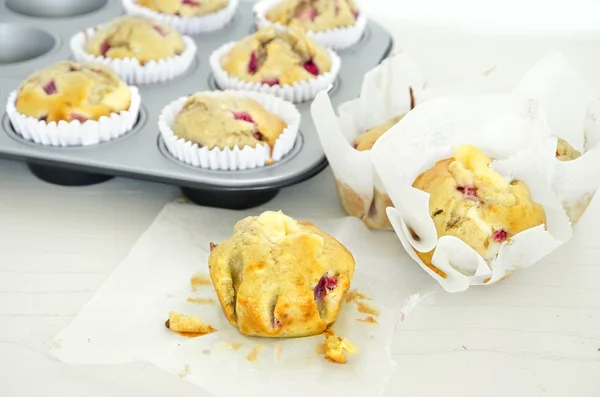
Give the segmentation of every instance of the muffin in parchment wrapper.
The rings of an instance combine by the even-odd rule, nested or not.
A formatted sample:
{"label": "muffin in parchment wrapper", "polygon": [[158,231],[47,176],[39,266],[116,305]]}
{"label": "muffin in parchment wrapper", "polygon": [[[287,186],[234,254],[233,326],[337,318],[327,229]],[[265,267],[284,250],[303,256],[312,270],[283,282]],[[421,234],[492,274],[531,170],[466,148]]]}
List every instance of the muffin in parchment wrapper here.
{"label": "muffin in parchment wrapper", "polygon": [[[382,133],[383,124],[390,126],[417,105],[429,99],[449,92],[474,94],[489,91],[493,88],[482,73],[471,78],[437,86],[428,86],[418,67],[407,54],[399,53],[387,59],[365,75],[359,98],[342,104],[338,110],[339,116],[336,116],[327,93],[323,92],[317,95],[312,105],[312,114],[323,148],[334,174],[336,186],[342,205],[347,213],[362,220],[370,229],[390,228],[385,209],[392,204],[372,165],[370,147],[375,140],[363,133],[378,127]],[[356,146],[356,138],[365,139],[360,146]]]}
{"label": "muffin in parchment wrapper", "polygon": [[[372,150],[372,161],[395,207],[386,209],[389,219],[404,247],[411,257],[449,292],[464,291],[472,285],[490,285],[505,278],[518,269],[533,265],[572,237],[572,228],[560,201],[551,188],[552,180],[556,164],[555,157],[557,139],[550,136],[549,128],[539,113],[540,108],[534,100],[515,95],[482,95],[470,96],[443,97],[430,100],[416,108],[378,140]],[[430,169],[440,160],[453,159],[456,150],[464,145],[473,145],[494,161],[489,165],[507,185],[521,182],[525,185],[532,200],[543,208],[545,222],[504,238],[493,256],[486,259],[460,238],[450,235],[438,235],[431,210],[429,193],[412,187],[416,180],[423,172]],[[467,213],[459,222],[473,222],[474,232],[489,226]],[[416,253],[433,253],[429,267]],[[487,210],[487,197],[476,198],[477,205]],[[461,191],[459,187],[451,184],[449,189]],[[470,187],[477,191],[478,185]]]}
{"label": "muffin in parchment wrapper", "polygon": [[562,140],[557,148],[555,170],[552,182],[552,188],[560,200],[572,223],[576,224],[586,210],[600,183],[600,94],[592,89],[592,84],[586,82],[578,70],[560,53],[553,53],[544,57],[528,72],[513,92],[534,99],[539,103],[541,116],[545,119],[550,128],[550,133]]}

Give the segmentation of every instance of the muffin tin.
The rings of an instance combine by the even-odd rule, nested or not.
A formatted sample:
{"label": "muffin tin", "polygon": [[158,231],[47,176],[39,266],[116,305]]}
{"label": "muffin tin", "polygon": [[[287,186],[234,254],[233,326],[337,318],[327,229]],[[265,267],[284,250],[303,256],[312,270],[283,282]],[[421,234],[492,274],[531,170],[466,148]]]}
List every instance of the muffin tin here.
{"label": "muffin tin", "polygon": [[[296,145],[286,157],[270,166],[244,171],[213,171],[189,166],[176,160],[167,150],[159,135],[157,120],[162,108],[176,98],[199,91],[218,89],[211,74],[208,58],[212,51],[224,43],[242,38],[255,30],[251,3],[241,3],[232,22],[218,32],[193,36],[198,48],[196,59],[186,73],[166,83],[138,86],[142,97],[142,108],[138,122],[131,132],[113,141],[85,147],[49,147],[27,141],[15,132],[4,110],[8,96],[33,72],[64,59],[72,59],[68,43],[72,35],[86,28],[106,22],[124,13],[120,0],[60,0],[49,2],[34,0],[0,0],[0,103],[2,107],[0,142],[0,157],[25,161],[36,176],[48,182],[70,186],[88,185],[108,180],[114,175],[178,185],[192,201],[202,205],[238,209],[256,206],[274,197],[280,188],[298,183],[315,175],[325,168],[327,163],[310,114],[310,103],[298,104],[302,119]],[[335,107],[359,95],[363,75],[388,55],[392,46],[391,36],[375,23],[369,22],[363,38],[354,46],[338,52],[342,59],[342,72],[329,90]]]}

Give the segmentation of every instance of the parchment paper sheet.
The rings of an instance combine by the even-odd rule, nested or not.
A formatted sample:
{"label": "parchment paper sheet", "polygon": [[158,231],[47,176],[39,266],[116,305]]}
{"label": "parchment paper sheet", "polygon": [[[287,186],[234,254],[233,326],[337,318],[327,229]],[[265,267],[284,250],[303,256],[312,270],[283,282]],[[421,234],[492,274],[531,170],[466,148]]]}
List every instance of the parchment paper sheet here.
{"label": "parchment paper sheet", "polygon": [[[405,253],[394,234],[369,231],[359,220],[351,217],[326,222],[312,221],[346,245],[356,258],[356,273],[351,286],[374,300],[364,302],[380,310],[380,315],[375,317],[379,325],[355,321],[367,315],[357,313],[356,303],[346,303],[333,329],[337,335],[347,338],[359,348],[359,353],[350,357],[346,365],[332,364],[316,353],[317,345],[324,342],[324,336],[285,340],[269,340],[242,336],[226,320],[219,305],[189,303],[185,300],[190,297],[217,298],[211,286],[199,287],[196,293],[191,292],[190,277],[200,271],[208,276],[207,261],[210,242],[218,243],[231,235],[235,222],[246,216],[259,214],[252,211],[239,212],[211,209],[176,202],[166,206],[151,226],[136,244],[129,255],[68,327],[56,337],[53,354],[62,361],[75,364],[110,363],[145,360],[200,386],[218,396],[260,397],[276,393],[291,397],[315,395],[378,396],[396,367],[390,358],[390,344],[395,327],[427,293],[438,288],[430,278],[406,277],[403,271],[412,267],[411,260]],[[165,328],[164,324],[170,310],[198,316],[217,329],[216,333],[193,339],[183,337]],[[263,346],[256,362],[247,361],[247,355],[258,346]],[[238,343],[242,345],[236,352],[231,346]]]}

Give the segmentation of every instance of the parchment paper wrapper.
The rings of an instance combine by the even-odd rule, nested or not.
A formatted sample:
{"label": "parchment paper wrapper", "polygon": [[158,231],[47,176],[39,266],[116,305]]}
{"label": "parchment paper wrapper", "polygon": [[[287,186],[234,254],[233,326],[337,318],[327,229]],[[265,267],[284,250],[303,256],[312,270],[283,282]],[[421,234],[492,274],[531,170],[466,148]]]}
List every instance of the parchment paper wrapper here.
{"label": "parchment paper wrapper", "polygon": [[213,74],[213,76],[219,88],[224,89],[242,90],[263,92],[275,95],[283,98],[288,101],[296,103],[304,102],[313,99],[318,92],[328,90],[335,80],[341,68],[341,58],[334,52],[327,49],[331,63],[331,68],[329,72],[321,74],[314,79],[298,82],[292,85],[276,85],[270,86],[266,84],[247,82],[228,74],[221,66],[221,60],[223,56],[227,54],[237,42],[230,42],[215,50],[211,55],[209,61]]}
{"label": "parchment paper wrapper", "polygon": [[[366,27],[367,19],[361,12],[356,21],[355,25],[342,28],[336,28],[318,32],[310,31],[306,31],[307,35],[311,36],[319,43],[323,45],[337,50],[347,48],[357,43],[361,38]],[[273,23],[266,18],[267,12],[282,0],[263,0],[255,4],[254,10],[257,27],[260,29],[266,26],[273,25],[284,28],[286,27],[278,23]]]}
{"label": "parchment paper wrapper", "polygon": [[[55,338],[53,353],[58,359],[71,364],[113,363],[146,360],[203,388],[217,396],[263,397],[274,392],[290,397],[317,395],[379,396],[396,367],[390,356],[390,344],[395,325],[408,315],[427,291],[437,287],[427,276],[420,279],[410,266],[398,266],[399,261],[409,261],[393,234],[376,235],[354,218],[346,218],[322,222],[312,219],[319,227],[336,237],[352,252],[356,260],[356,274],[350,287],[370,296],[372,301],[363,301],[381,312],[375,317],[379,325],[355,321],[366,316],[357,312],[356,303],[345,303],[333,329],[335,333],[348,339],[358,347],[359,353],[350,356],[346,365],[333,364],[316,353],[317,346],[325,341],[322,335],[307,338],[281,339],[252,338],[243,336],[227,322],[218,303],[201,305],[185,301],[191,296],[218,300],[211,286],[200,286],[195,294],[190,287],[190,277],[198,271],[208,275],[209,242],[218,243],[231,235],[235,222],[246,216],[259,214],[251,211],[225,211],[175,203],[167,205],[120,266],[79,313],[75,320]],[[214,333],[193,339],[183,337],[165,328],[164,324],[170,310],[198,316],[218,330]],[[255,362],[247,361],[247,355],[259,345],[263,347]],[[232,345],[240,343],[236,352]]]}
{"label": "parchment paper wrapper", "polygon": [[[378,140],[372,150],[372,161],[395,207],[387,210],[390,221],[407,252],[418,263],[449,292],[464,291],[471,285],[491,285],[518,269],[532,265],[572,237],[572,229],[560,202],[550,187],[555,165],[556,138],[549,137],[548,129],[536,113],[538,107],[532,100],[516,96],[477,96],[473,97],[447,97],[430,100],[416,108]],[[452,157],[454,149],[463,144],[474,145],[495,160],[491,166],[508,180],[519,179],[530,188],[533,200],[543,206],[546,214],[546,224],[519,233],[503,243],[496,258],[488,263],[462,240],[452,236],[443,236],[438,239],[434,223],[429,213],[429,194],[411,187],[414,181],[420,173],[432,167],[437,161]],[[435,248],[432,264],[448,275],[443,279],[420,260],[414,251],[428,252]],[[407,232],[409,227],[417,234],[417,240]]]}
{"label": "parchment paper wrapper", "polygon": [[123,6],[128,14],[139,15],[154,19],[170,26],[181,33],[193,35],[203,33],[212,32],[221,29],[232,20],[236,12],[239,0],[230,0],[228,4],[225,8],[214,13],[204,15],[196,17],[188,18],[160,13],[137,4],[136,0],[123,0]]}
{"label": "parchment paper wrapper", "polygon": [[491,85],[482,74],[467,80],[450,82],[446,85],[428,86],[418,67],[407,54],[399,53],[385,60],[378,66],[365,75],[359,98],[342,104],[339,108],[339,118],[335,114],[330,99],[326,93],[320,93],[315,99],[312,105],[312,114],[323,148],[333,172],[342,205],[348,214],[360,218],[369,228],[386,228],[390,226],[385,210],[391,203],[385,189],[378,178],[372,164],[370,151],[357,151],[352,144],[356,138],[369,128],[385,123],[393,117],[408,113],[411,108],[410,88],[412,87],[415,105],[448,92],[470,94],[478,94],[491,91]]}
{"label": "parchment paper wrapper", "polygon": [[83,123],[77,120],[69,122],[65,121],[53,122],[48,123],[32,117],[28,117],[18,112],[15,106],[15,101],[17,97],[17,91],[13,91],[9,96],[6,111],[15,130],[19,134],[25,139],[39,144],[55,146],[84,146],[97,144],[115,139],[131,131],[137,121],[141,104],[141,98],[137,88],[133,86],[129,86],[131,97],[129,109],[116,113],[112,113],[109,117],[103,116],[98,120],[88,120]]}
{"label": "parchment paper wrapper", "polygon": [[78,33],[71,38],[70,45],[71,50],[76,61],[83,63],[101,63],[113,69],[120,77],[124,81],[131,84],[140,84],[157,83],[169,80],[185,72],[193,62],[197,48],[195,43],[190,37],[186,36],[182,37],[186,47],[182,54],[171,58],[163,59],[157,61],[153,60],[148,62],[143,65],[135,58],[118,59],[99,56],[95,56],[86,52],[84,48],[86,41],[96,33],[96,28],[90,28]]}
{"label": "parchment paper wrapper", "polygon": [[515,93],[534,99],[539,103],[541,115],[550,126],[551,134],[565,140],[575,149],[581,152],[582,156],[572,161],[556,161],[552,185],[554,191],[561,201],[571,221],[575,224],[584,213],[600,184],[600,94],[591,89],[592,85],[585,81],[581,75],[561,53],[552,53],[540,60],[527,74],[516,89]]}
{"label": "parchment paper wrapper", "polygon": [[170,153],[180,161],[198,167],[216,170],[240,170],[265,166],[272,160],[279,161],[292,149],[295,143],[300,123],[301,115],[295,106],[291,103],[269,94],[256,92],[236,91],[216,91],[199,93],[216,97],[226,96],[248,97],[254,99],[269,111],[279,116],[286,122],[287,126],[277,140],[272,148],[266,143],[253,148],[248,146],[241,148],[237,146],[226,149],[201,147],[196,144],[176,136],[172,129],[176,117],[183,107],[189,96],[182,97],[172,102],[164,108],[159,116],[158,126],[162,137]]}

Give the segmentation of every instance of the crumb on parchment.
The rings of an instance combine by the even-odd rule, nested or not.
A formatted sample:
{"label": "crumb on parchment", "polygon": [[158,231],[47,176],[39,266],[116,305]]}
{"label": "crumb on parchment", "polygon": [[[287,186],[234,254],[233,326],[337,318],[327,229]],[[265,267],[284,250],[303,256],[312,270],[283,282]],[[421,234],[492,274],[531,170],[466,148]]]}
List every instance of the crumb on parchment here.
{"label": "crumb on parchment", "polygon": [[258,357],[262,351],[264,347],[265,346],[259,345],[258,345],[251,350],[246,357],[247,360],[251,362],[256,362],[258,361]]}
{"label": "crumb on parchment", "polygon": [[359,318],[355,321],[366,323],[374,324],[378,324],[377,320],[373,317],[372,316],[368,316],[365,318]]}
{"label": "crumb on parchment", "polygon": [[179,377],[184,378],[190,373],[190,368],[189,364],[185,364],[184,369],[179,373],[178,374]]}
{"label": "crumb on parchment", "polygon": [[190,303],[201,304],[214,304],[216,303],[214,299],[208,298],[190,297],[185,300]]}
{"label": "crumb on parchment", "polygon": [[197,337],[212,333],[216,331],[212,326],[205,324],[200,317],[195,317],[187,316],[183,314],[175,312],[169,312],[169,318],[165,323],[166,328],[178,333],[183,336],[190,337]]}
{"label": "crumb on parchment", "polygon": [[212,286],[212,282],[209,276],[203,273],[197,273],[192,276],[192,277],[190,281],[192,291],[196,291],[199,287],[204,286]]}
{"label": "crumb on parchment", "polygon": [[325,355],[328,360],[335,363],[344,364],[347,362],[346,354],[354,354],[358,352],[357,347],[348,340],[344,338],[336,336],[332,331],[326,331],[324,334],[326,340],[324,346]]}

